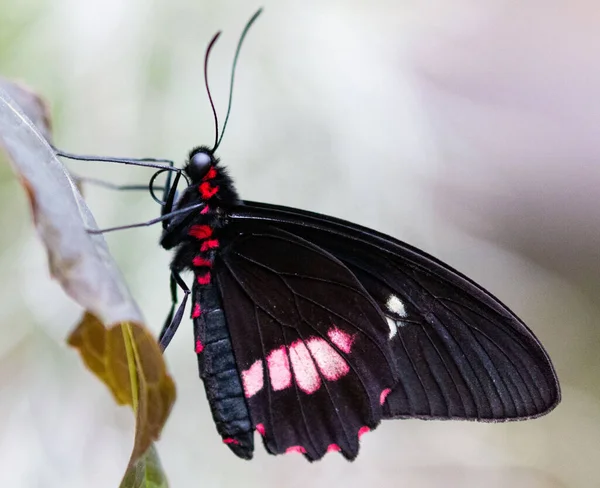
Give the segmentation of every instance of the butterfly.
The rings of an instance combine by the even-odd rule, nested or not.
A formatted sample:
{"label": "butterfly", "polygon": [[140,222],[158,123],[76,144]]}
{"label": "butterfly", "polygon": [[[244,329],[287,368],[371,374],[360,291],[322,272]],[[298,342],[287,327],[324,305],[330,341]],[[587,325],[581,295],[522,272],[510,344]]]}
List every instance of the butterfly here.
{"label": "butterfly", "polygon": [[[241,200],[228,172],[215,153],[220,142],[217,118],[206,79],[208,54],[219,34],[210,42],[205,59],[205,80],[215,119],[215,145],[193,148],[183,170],[159,164],[167,160],[143,159],[128,163],[160,168],[150,181],[151,193],[157,174],[167,171],[169,175],[162,201],[162,215],[149,223],[163,222],[162,247],[175,253],[171,266],[172,306],[158,341],[166,349],[191,301],[195,353],[215,424],[223,442],[240,458],[252,459],[256,430],[270,454],[301,453],[310,461],[321,459],[327,452],[338,452],[351,461],[358,455],[360,436],[376,428],[383,419],[403,418],[475,420],[494,422],[535,418],[552,410],[561,399],[558,380],[547,352],[526,325],[494,296],[446,264],[394,238],[344,220],[288,207]],[[246,24],[234,60],[234,70],[242,40],[261,10]],[[193,285],[189,288],[181,275],[188,270],[194,275]],[[180,195],[176,190],[182,177],[189,183]],[[178,288],[185,296],[176,311]],[[81,158],[58,151],[61,156]]]}

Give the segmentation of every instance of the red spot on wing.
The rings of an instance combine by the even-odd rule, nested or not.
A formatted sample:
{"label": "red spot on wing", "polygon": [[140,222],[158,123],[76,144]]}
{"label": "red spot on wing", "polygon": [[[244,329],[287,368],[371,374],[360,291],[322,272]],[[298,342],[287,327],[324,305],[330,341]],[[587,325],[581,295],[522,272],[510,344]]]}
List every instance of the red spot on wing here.
{"label": "red spot on wing", "polygon": [[211,227],[207,225],[193,225],[187,234],[200,240],[206,239],[211,236],[213,231]]}
{"label": "red spot on wing", "polygon": [[203,275],[198,275],[197,279],[197,283],[200,285],[205,285],[209,284],[211,279],[211,275],[210,272],[208,272]]}
{"label": "red spot on wing", "polygon": [[207,206],[205,206],[201,211],[200,213],[203,214],[205,214],[209,212],[209,207]]}
{"label": "red spot on wing", "polygon": [[258,431],[260,435],[265,436],[265,429],[264,424],[260,423],[255,426],[256,431]]}
{"label": "red spot on wing", "polygon": [[196,267],[212,267],[213,262],[200,256],[195,256],[193,259],[193,265]]}
{"label": "red spot on wing", "polygon": [[201,309],[200,304],[196,303],[194,306],[191,317],[194,318],[198,318],[201,314]]}
{"label": "red spot on wing", "polygon": [[302,453],[302,454],[306,453],[306,449],[303,447],[298,445],[296,446],[292,446],[286,449],[285,453]]}
{"label": "red spot on wing", "polygon": [[212,179],[216,177],[217,173],[216,168],[215,170],[214,166],[211,166],[211,167],[207,173],[202,179],[204,181]]}
{"label": "red spot on wing", "polygon": [[383,405],[387,397],[391,391],[391,389],[389,388],[387,388],[383,390],[380,395],[380,405]]}
{"label": "red spot on wing", "polygon": [[198,354],[199,354],[203,351],[204,347],[201,341],[200,340],[196,340],[195,348],[195,352]]}
{"label": "red spot on wing", "polygon": [[307,394],[312,394],[320,388],[321,384],[321,380],[311,355],[303,341],[296,341],[289,348],[291,362],[296,382],[299,388]]}
{"label": "red spot on wing", "polygon": [[224,438],[223,441],[223,443],[228,444],[232,444],[239,445],[239,441],[233,438]]}
{"label": "red spot on wing", "polygon": [[210,239],[205,241],[204,241],[201,246],[201,251],[204,252],[209,250],[210,249],[218,248],[219,246],[219,241],[216,239]]}
{"label": "red spot on wing", "polygon": [[328,330],[327,334],[332,343],[336,346],[342,351],[348,354],[351,350],[354,340],[353,336],[343,331],[336,327],[333,327]]}
{"label": "red spot on wing", "polygon": [[365,426],[364,426],[360,428],[358,432],[358,437],[359,439],[365,434],[369,432],[370,432],[371,429],[369,427]]}
{"label": "red spot on wing", "polygon": [[267,357],[267,363],[272,389],[276,391],[282,390],[291,386],[292,377],[286,349],[285,345],[272,351]]}
{"label": "red spot on wing", "polygon": [[213,187],[209,182],[203,181],[199,186],[199,190],[201,194],[201,197],[205,200],[207,200],[213,197],[219,190],[219,186],[215,186]]}
{"label": "red spot on wing", "polygon": [[330,444],[327,449],[327,452],[339,452],[341,451],[341,447],[338,445],[334,443],[332,444]]}
{"label": "red spot on wing", "polygon": [[264,384],[263,365],[261,360],[257,360],[246,370],[241,373],[244,392],[247,399],[258,393],[263,388]]}
{"label": "red spot on wing", "polygon": [[333,349],[326,341],[320,338],[312,338],[307,341],[308,348],[320,371],[325,378],[330,381],[335,381],[348,374],[350,369],[348,365],[338,352]]}

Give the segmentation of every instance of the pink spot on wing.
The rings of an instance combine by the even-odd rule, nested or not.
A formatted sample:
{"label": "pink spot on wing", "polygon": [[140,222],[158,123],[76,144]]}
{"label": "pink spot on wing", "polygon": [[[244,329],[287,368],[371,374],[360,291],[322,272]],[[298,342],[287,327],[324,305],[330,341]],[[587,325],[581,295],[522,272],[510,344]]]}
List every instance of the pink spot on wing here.
{"label": "pink spot on wing", "polygon": [[336,327],[332,327],[327,332],[328,336],[332,343],[336,346],[342,351],[346,353],[350,353],[354,339],[351,335],[341,330]]}
{"label": "pink spot on wing", "polygon": [[369,427],[365,426],[364,426],[360,428],[358,432],[358,437],[359,439],[365,434],[369,432],[370,432],[371,429]]}
{"label": "pink spot on wing", "polygon": [[229,444],[239,445],[239,441],[233,438],[224,438],[222,443]]}
{"label": "pink spot on wing", "polygon": [[211,275],[210,272],[208,272],[202,275],[198,275],[197,279],[197,283],[200,285],[205,285],[209,284],[211,279]]}
{"label": "pink spot on wing", "polygon": [[302,453],[302,454],[306,453],[306,449],[304,447],[300,446],[296,445],[298,446],[292,446],[286,449],[285,453]]}
{"label": "pink spot on wing", "polygon": [[209,250],[210,249],[218,248],[219,246],[219,241],[216,239],[210,239],[205,241],[204,241],[201,246],[201,251],[204,252]]}
{"label": "pink spot on wing", "polygon": [[200,213],[203,214],[205,214],[209,212],[209,207],[207,206],[205,206],[201,211]]}
{"label": "pink spot on wing", "polygon": [[201,341],[200,340],[196,340],[195,348],[195,352],[198,354],[199,354],[203,351],[204,347]]}
{"label": "pink spot on wing", "polygon": [[269,375],[272,388],[275,391],[282,390],[291,386],[291,372],[285,345],[272,351],[267,357],[267,363],[269,371]]}
{"label": "pink spot on wing", "polygon": [[320,338],[312,338],[307,341],[307,346],[322,374],[328,381],[335,381],[346,375],[350,369],[345,360],[324,340]]}
{"label": "pink spot on wing", "polygon": [[321,380],[309,351],[306,346],[302,341],[296,341],[289,348],[291,362],[296,382],[299,388],[307,394],[312,394],[320,388],[321,384]]}
{"label": "pink spot on wing", "polygon": [[327,449],[327,452],[340,452],[341,450],[340,446],[334,443],[335,444],[330,444]]}
{"label": "pink spot on wing", "polygon": [[255,428],[259,433],[260,435],[265,436],[265,429],[264,424],[260,423],[256,425]]}
{"label": "pink spot on wing", "polygon": [[262,389],[264,384],[263,371],[263,365],[261,360],[257,360],[246,370],[241,372],[242,378],[243,386],[246,398],[250,398],[257,393]]}
{"label": "pink spot on wing", "polygon": [[383,390],[380,395],[380,405],[383,405],[387,397],[391,391],[391,389],[389,388],[387,388]]}
{"label": "pink spot on wing", "polygon": [[201,308],[199,304],[197,302],[194,306],[193,311],[191,317],[194,318],[198,318],[201,314]]}

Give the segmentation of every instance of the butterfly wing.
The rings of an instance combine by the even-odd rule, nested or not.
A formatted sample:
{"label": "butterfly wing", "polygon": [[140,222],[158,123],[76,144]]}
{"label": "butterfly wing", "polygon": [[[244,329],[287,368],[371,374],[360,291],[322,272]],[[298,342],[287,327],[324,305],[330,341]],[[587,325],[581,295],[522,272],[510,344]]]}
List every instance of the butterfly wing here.
{"label": "butterfly wing", "polygon": [[[322,252],[333,256],[347,268],[376,304],[386,323],[385,342],[381,337],[381,323],[371,319],[360,326],[365,332],[372,330],[378,337],[380,347],[384,348],[384,342],[392,351],[398,380],[388,392],[382,381],[369,392],[371,396],[382,390],[383,418],[461,419],[485,421],[519,420],[543,415],[556,406],[560,399],[558,381],[549,357],[538,340],[519,318],[489,293],[450,267],[417,249],[390,237],[345,221],[295,209],[249,202],[230,212],[231,227],[247,235],[259,233],[266,227],[281,230],[304,240]],[[363,361],[369,365],[371,376],[385,363],[381,360],[371,365],[369,355],[355,356],[357,363]],[[330,412],[316,413],[309,422],[332,422]],[[328,271],[315,264],[313,272],[323,279],[328,279]],[[325,293],[319,299],[324,306],[329,306],[333,300]],[[349,299],[343,295],[335,297],[338,307]],[[279,258],[284,261],[295,261],[294,253]],[[269,300],[272,287],[264,291],[264,300]],[[302,262],[301,269],[309,263]]]}
{"label": "butterfly wing", "polygon": [[378,424],[384,413],[381,403],[382,392],[387,391],[399,380],[394,376],[397,370],[388,338],[388,327],[379,307],[349,269],[331,254],[294,234],[266,225],[244,231],[230,224],[234,232],[216,259],[214,269],[249,410],[256,429],[263,435],[266,448],[270,453],[301,452],[310,460],[320,459],[327,451],[339,451],[350,460],[358,454],[358,437]]}

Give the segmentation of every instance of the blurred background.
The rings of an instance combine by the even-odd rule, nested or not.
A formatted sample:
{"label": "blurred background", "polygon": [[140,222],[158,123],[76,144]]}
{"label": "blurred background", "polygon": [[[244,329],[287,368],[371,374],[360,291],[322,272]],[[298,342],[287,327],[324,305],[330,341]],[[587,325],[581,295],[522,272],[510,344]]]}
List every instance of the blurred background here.
{"label": "blurred background", "polygon": [[[178,399],[158,447],[171,486],[324,487],[394,486],[403,487],[600,487],[600,353],[598,289],[600,285],[600,96],[600,7],[588,0],[477,1],[307,0],[264,0],[265,9],[243,47],[237,73],[233,111],[219,154],[233,174],[242,198],[294,206],[340,217],[383,231],[431,253],[482,284],[522,317],[547,348],[561,380],[564,401],[549,416],[528,422],[496,425],[452,422],[392,421],[363,438],[360,458],[351,464],[334,454],[311,466],[300,456],[271,457],[259,445],[254,462],[237,460],[217,435],[197,372],[190,324],[186,319],[166,355],[178,388]],[[203,86],[202,62],[206,44],[217,29],[225,30],[210,59],[210,79],[217,108],[224,119],[232,54],[244,23],[260,5],[245,1],[157,0],[31,0],[24,2],[0,0],[0,74],[21,80],[45,96],[52,109],[56,146],[76,153],[139,157],[169,157],[181,164],[192,145],[213,143],[212,119]],[[0,170],[0,487],[117,487],[130,455],[134,422],[129,409],[116,407],[107,390],[85,370],[75,352],[64,345],[64,329],[77,321],[81,311],[49,277],[45,252],[35,236],[24,192],[3,158]],[[109,245],[151,328],[157,333],[168,310],[168,254],[158,247],[159,227],[106,235]],[[160,210],[147,193],[133,194],[88,187],[88,201],[101,228],[151,219]],[[97,163],[68,163],[73,172],[121,183],[146,183],[150,174],[143,169]]]}

